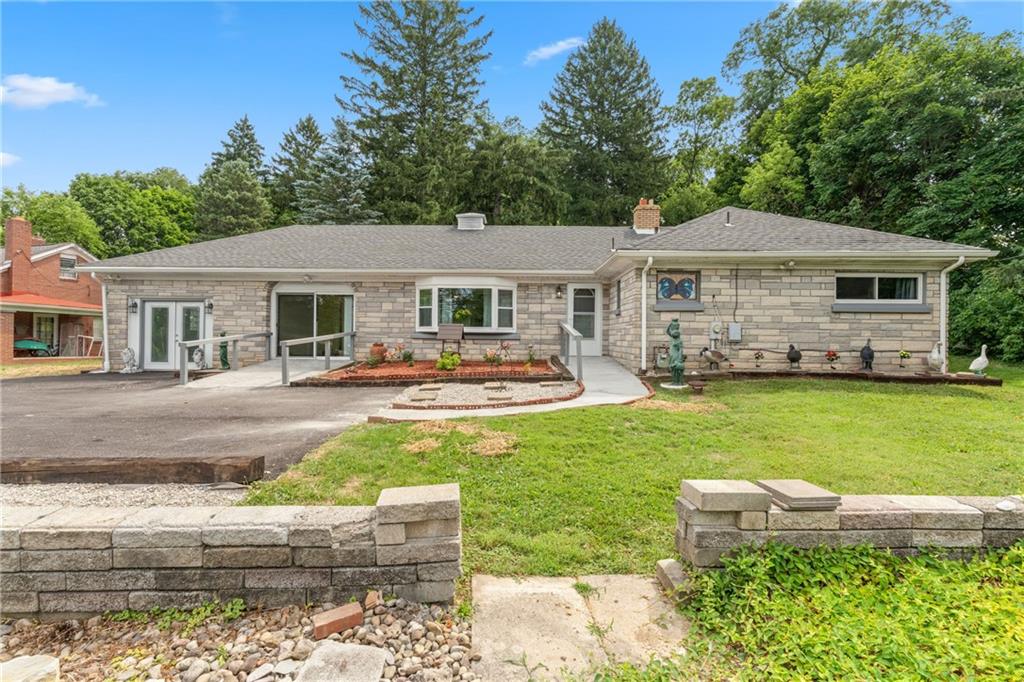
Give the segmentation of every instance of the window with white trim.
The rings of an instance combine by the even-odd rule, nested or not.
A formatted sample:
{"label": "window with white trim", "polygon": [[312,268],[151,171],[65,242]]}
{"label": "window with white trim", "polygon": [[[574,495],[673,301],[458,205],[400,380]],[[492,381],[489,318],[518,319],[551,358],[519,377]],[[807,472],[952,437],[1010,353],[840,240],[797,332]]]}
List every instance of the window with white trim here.
{"label": "window with white trim", "polygon": [[483,286],[467,281],[463,287],[460,282],[445,282],[432,286],[417,286],[417,331],[436,331],[439,324],[462,324],[467,331],[488,332],[511,332],[515,330],[516,320],[516,289],[514,285],[501,285]]}
{"label": "window with white trim", "polygon": [[59,277],[63,279],[78,280],[77,265],[77,257],[72,255],[61,255],[59,261]]}
{"label": "window with white trim", "polygon": [[836,274],[835,299],[837,303],[854,303],[871,302],[894,303],[922,303],[922,277],[919,273],[911,275],[887,273],[872,274],[850,273]]}

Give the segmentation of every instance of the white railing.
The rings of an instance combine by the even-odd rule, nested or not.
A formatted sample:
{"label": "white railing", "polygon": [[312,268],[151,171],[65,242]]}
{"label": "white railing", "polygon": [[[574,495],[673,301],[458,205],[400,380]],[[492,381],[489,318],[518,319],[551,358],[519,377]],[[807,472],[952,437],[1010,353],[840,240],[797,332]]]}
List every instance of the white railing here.
{"label": "white railing", "polygon": [[288,363],[290,354],[289,350],[291,346],[310,344],[314,344],[314,356],[315,354],[315,344],[323,341],[324,347],[325,369],[329,370],[331,358],[330,347],[333,340],[351,338],[349,357],[354,353],[355,341],[355,331],[350,331],[288,340],[280,342],[281,371],[282,385],[286,386],[290,384]]}
{"label": "white railing", "polygon": [[565,364],[568,369],[571,359],[571,349],[572,341],[575,341],[576,359],[576,368],[575,377],[578,381],[582,380],[583,376],[582,334],[568,324],[564,322],[560,324],[560,344]]}
{"label": "white railing", "polygon": [[239,369],[238,354],[238,345],[240,341],[255,338],[266,338],[266,359],[269,360],[271,356],[271,332],[254,332],[252,333],[238,334],[177,342],[179,351],[179,383],[183,385],[188,383],[189,348],[216,343],[231,343],[231,352],[229,368],[233,370]]}

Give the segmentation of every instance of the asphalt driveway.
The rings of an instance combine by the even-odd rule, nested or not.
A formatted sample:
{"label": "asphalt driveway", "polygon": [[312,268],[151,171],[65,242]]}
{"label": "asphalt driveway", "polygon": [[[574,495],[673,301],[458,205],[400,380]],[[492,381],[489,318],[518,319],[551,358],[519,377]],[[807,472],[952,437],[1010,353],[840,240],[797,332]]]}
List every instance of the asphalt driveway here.
{"label": "asphalt driveway", "polygon": [[391,388],[242,387],[201,390],[179,387],[173,377],[158,372],[131,375],[105,374],[25,378],[0,382],[0,449],[4,457],[208,457],[216,455],[264,456],[269,478],[275,476],[323,441],[382,409],[401,389]]}

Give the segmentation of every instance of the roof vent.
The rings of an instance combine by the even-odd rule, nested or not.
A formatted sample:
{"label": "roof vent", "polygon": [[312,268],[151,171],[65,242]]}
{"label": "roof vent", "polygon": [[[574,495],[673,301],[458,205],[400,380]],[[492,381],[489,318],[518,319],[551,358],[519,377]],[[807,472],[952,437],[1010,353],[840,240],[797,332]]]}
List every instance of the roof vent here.
{"label": "roof vent", "polygon": [[726,227],[732,227],[733,225],[731,222],[731,212],[727,211],[726,219],[725,224]]}
{"label": "roof vent", "polygon": [[483,230],[486,223],[485,215],[481,213],[461,213],[456,215],[457,222],[456,227],[460,230]]}

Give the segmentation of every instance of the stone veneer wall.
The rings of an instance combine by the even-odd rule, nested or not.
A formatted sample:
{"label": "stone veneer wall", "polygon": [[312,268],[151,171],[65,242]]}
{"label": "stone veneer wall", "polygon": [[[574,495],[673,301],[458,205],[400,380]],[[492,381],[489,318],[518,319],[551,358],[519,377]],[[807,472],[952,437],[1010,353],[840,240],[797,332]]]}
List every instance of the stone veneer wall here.
{"label": "stone veneer wall", "polygon": [[[681,496],[676,499],[677,525],[675,533],[676,548],[682,557],[698,568],[721,567],[723,556],[743,545],[760,545],[770,541],[806,548],[823,545],[833,547],[866,544],[908,555],[926,547],[938,547],[953,551],[975,552],[984,547],[1007,547],[1024,539],[1024,497],[955,497],[912,495],[843,495],[837,509],[829,511],[791,511],[780,508],[767,491],[759,490],[747,481],[682,481]],[[996,505],[1001,503],[1014,505],[1009,511],[1000,510]],[[701,494],[700,488],[714,488],[715,492]]]}
{"label": "stone veneer wall", "polygon": [[[129,318],[128,307],[130,299],[167,300],[211,300],[214,305],[214,335],[224,332],[229,335],[268,330],[270,317],[270,292],[273,282],[255,281],[169,280],[147,279],[143,280],[120,280],[107,282],[107,318],[111,369],[115,371],[122,369],[121,351],[127,346],[129,339]],[[265,360],[265,339],[239,342],[239,361],[244,365]],[[138,321],[143,314],[141,306],[139,312],[134,314]],[[133,324],[133,333],[137,333],[138,326]]]}
{"label": "stone veneer wall", "polygon": [[214,599],[242,598],[251,606],[272,607],[328,601],[340,604],[373,588],[417,602],[446,602],[452,599],[461,561],[460,500],[458,484],[383,489],[375,506],[343,507],[332,506],[132,508],[106,507],[4,507],[0,527],[0,609],[5,617],[28,616],[56,619],[126,609],[146,610],[155,607],[189,608]]}
{"label": "stone veneer wall", "polygon": [[[738,274],[738,295],[734,293],[734,270],[729,268],[701,269],[700,297],[705,309],[700,312],[655,312],[648,317],[649,341],[664,343],[666,326],[673,317],[679,317],[684,334],[684,348],[689,357],[687,370],[695,369],[700,349],[708,345],[709,326],[717,317],[711,299],[715,298],[723,323],[733,320],[733,309],[738,299],[735,317],[742,325],[742,342],[722,349],[738,369],[754,369],[753,353],[760,349],[784,351],[780,353],[767,353],[761,364],[762,369],[783,369],[789,366],[784,353],[790,343],[805,349],[801,367],[810,370],[829,370],[823,351],[831,347],[840,352],[839,369],[860,369],[859,350],[869,338],[876,353],[875,370],[891,370],[899,367],[898,351],[903,348],[912,352],[917,369],[939,338],[939,291],[938,272],[927,272],[924,278],[925,302],[933,307],[928,313],[837,313],[830,310],[835,298],[835,269],[796,269],[792,270],[740,268]],[[652,271],[648,286],[649,302],[654,306],[657,273]]]}

